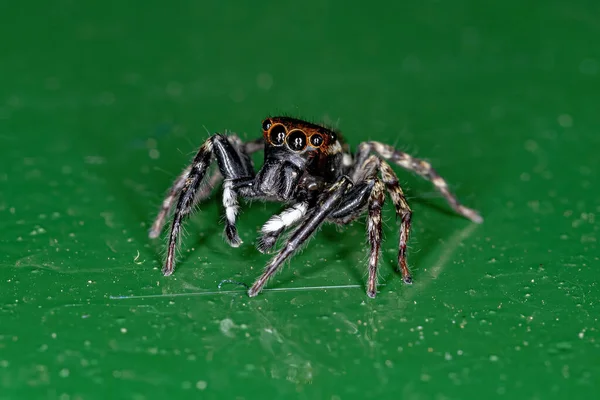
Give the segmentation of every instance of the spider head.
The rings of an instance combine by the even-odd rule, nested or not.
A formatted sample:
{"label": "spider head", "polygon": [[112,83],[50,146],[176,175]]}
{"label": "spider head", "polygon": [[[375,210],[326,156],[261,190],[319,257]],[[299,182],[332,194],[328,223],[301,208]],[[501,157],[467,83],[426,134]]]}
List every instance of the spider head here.
{"label": "spider head", "polygon": [[338,139],[338,134],[334,131],[321,126],[297,119],[286,117],[269,117],[262,122],[262,127],[265,144],[265,162],[258,176],[261,192],[282,199],[287,199],[291,196],[300,180],[306,174],[322,178],[326,181],[332,180],[338,175],[342,154],[342,147]]}

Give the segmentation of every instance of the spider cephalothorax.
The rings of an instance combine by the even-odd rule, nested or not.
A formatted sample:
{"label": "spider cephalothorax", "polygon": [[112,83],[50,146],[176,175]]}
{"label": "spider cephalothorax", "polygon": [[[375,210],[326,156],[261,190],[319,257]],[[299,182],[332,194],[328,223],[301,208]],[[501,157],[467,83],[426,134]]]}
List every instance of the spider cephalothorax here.
{"label": "spider cephalothorax", "polygon": [[313,192],[322,187],[324,183],[333,181],[340,175],[342,164],[342,148],[337,138],[337,133],[329,129],[300,120],[284,117],[274,117],[264,120],[262,125],[263,133],[265,158],[264,163],[255,180],[260,197],[278,201],[287,201],[299,194],[295,191],[299,185]]}
{"label": "spider cephalothorax", "polygon": [[[269,252],[283,232],[295,226],[284,246],[280,249],[248,292],[251,297],[257,295],[269,279],[324,222],[347,224],[367,212],[367,226],[370,249],[367,291],[368,297],[375,297],[382,228],[381,212],[387,191],[400,220],[398,263],[404,282],[411,284],[412,280],[406,261],[406,248],[410,233],[412,212],[406,200],[395,173],[386,160],[412,171],[431,181],[455,211],[475,222],[483,221],[478,213],[461,205],[448,188],[447,184],[428,163],[381,143],[372,141],[361,143],[355,153],[351,153],[337,132],[319,125],[288,117],[269,117],[262,122],[263,138],[244,143],[235,135],[213,134],[200,148],[191,165],[186,168],[173,184],[148,235],[153,239],[159,235],[169,213],[175,207],[163,275],[173,274],[176,243],[184,216],[189,214],[196,204],[210,195],[212,186],[223,180],[223,204],[226,216],[225,236],[231,246],[238,247],[242,242],[237,232],[238,197],[286,203],[286,207],[281,213],[270,218],[262,228],[256,247],[262,252]],[[264,148],[264,163],[259,172],[255,171],[249,155]],[[204,185],[205,177],[214,156],[219,166]]]}

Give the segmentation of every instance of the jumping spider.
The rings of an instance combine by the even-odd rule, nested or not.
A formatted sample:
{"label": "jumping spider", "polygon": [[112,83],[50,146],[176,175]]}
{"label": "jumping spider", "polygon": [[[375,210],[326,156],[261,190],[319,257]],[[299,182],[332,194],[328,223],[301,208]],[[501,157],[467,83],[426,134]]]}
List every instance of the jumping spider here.
{"label": "jumping spider", "polygon": [[[192,162],[175,181],[163,202],[162,207],[149,232],[150,239],[158,237],[168,215],[175,206],[174,217],[170,231],[167,256],[162,272],[166,277],[174,272],[176,242],[183,220],[193,209],[196,204],[209,196],[211,189],[223,179],[223,203],[226,217],[225,238],[232,247],[238,247],[242,242],[237,232],[236,221],[239,209],[237,197],[282,202],[287,208],[269,219],[262,228],[256,248],[263,253],[269,252],[283,232],[297,225],[283,246],[268,264],[263,273],[248,291],[250,297],[256,296],[275,273],[325,221],[342,225],[350,223],[367,210],[367,226],[370,249],[367,295],[373,299],[376,295],[378,259],[380,254],[382,223],[381,215],[386,193],[390,196],[400,221],[398,264],[405,284],[413,283],[406,261],[406,250],[411,227],[411,211],[396,175],[387,161],[412,171],[429,180],[457,213],[477,223],[483,222],[478,212],[461,205],[450,191],[445,180],[437,174],[428,162],[415,158],[388,145],[373,141],[361,143],[353,155],[336,131],[318,125],[290,117],[269,117],[262,122],[263,138],[244,143],[235,135],[214,134],[203,144]],[[264,149],[264,165],[256,174],[249,155]],[[207,184],[202,185],[214,155],[219,169],[214,169]]]}

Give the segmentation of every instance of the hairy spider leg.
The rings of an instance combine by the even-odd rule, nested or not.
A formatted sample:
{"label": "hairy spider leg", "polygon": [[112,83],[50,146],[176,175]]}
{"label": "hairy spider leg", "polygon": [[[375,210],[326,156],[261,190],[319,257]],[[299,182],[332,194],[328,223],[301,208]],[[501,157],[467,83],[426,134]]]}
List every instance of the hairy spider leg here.
{"label": "hairy spider leg", "polygon": [[[183,187],[186,180],[193,166],[189,165],[184,170],[173,183],[162,203],[160,211],[155,219],[149,232],[149,237],[154,239],[159,236],[169,214],[173,208],[177,197]],[[201,186],[197,192],[194,202],[197,203],[202,201],[209,197],[214,187],[218,185],[223,178],[218,168],[216,168],[209,177],[207,183]],[[261,138],[244,143],[237,135],[229,135],[228,138],[238,149],[243,149],[247,154],[251,154],[264,149],[264,139]]]}
{"label": "hairy spider leg", "polygon": [[449,190],[447,182],[436,172],[428,162],[412,156],[406,153],[400,151],[391,146],[374,141],[360,143],[358,148],[357,157],[357,166],[360,159],[366,159],[369,153],[373,151],[383,158],[391,161],[395,164],[414,172],[430,181],[443,196],[451,207],[459,214],[477,223],[483,222],[483,218],[474,210],[466,207],[461,204],[453,193]]}
{"label": "hairy spider leg", "polygon": [[[264,148],[264,139],[261,138],[244,143],[237,135],[228,135],[227,137],[231,144],[240,152],[250,155]],[[219,169],[217,167],[209,178],[207,184],[201,186],[198,192],[196,202],[202,201],[209,197],[213,188],[217,186],[221,181],[223,177]],[[241,242],[236,244],[238,245],[242,243]]]}
{"label": "hairy spider leg", "polygon": [[395,173],[389,164],[382,160],[380,163],[380,169],[382,180],[389,194],[397,214],[401,221],[400,228],[399,240],[398,263],[404,282],[408,284],[412,283],[412,278],[407,265],[407,244],[410,236],[411,226],[412,211],[409,206]]}
{"label": "hairy spider leg", "polygon": [[291,257],[295,252],[316,230],[325,220],[341,201],[344,195],[351,184],[350,179],[346,176],[342,176],[330,187],[326,191],[324,196],[318,206],[303,222],[293,233],[285,245],[269,263],[266,267],[263,273],[255,282],[248,292],[249,297],[254,297],[260,292],[267,281],[271,278],[287,259]]}
{"label": "hairy spider leg", "polygon": [[171,210],[174,204],[176,196],[180,193],[193,166],[189,165],[184,170],[173,183],[162,203],[160,211],[155,219],[149,232],[149,238],[156,238],[159,236],[167,217]]}
{"label": "hairy spider leg", "polygon": [[[406,262],[407,246],[410,234],[412,212],[407,202],[403,192],[399,184],[397,176],[389,164],[374,155],[367,155],[366,160],[364,157],[357,161],[363,160],[362,165],[358,165],[353,172],[354,179],[359,180],[364,180],[366,176],[372,176],[377,172],[381,175],[381,179],[394,205],[397,215],[401,221],[399,239],[398,264],[398,268],[402,273],[404,283],[412,283],[412,279]],[[339,222],[344,224],[350,222],[361,214],[366,203],[366,196],[361,206],[349,207],[347,212],[343,212],[343,203],[332,215],[339,219]],[[370,191],[373,186],[373,177],[366,181],[371,182],[367,196],[370,196]],[[354,189],[361,186],[356,185]]]}
{"label": "hairy spider leg", "polygon": [[167,256],[162,272],[165,276],[172,275],[174,268],[174,260],[176,243],[183,219],[191,210],[194,204],[194,200],[196,197],[196,193],[209,166],[213,155],[213,141],[210,137],[200,148],[191,165],[190,171],[186,177],[178,199],[170,232]]}
{"label": "hairy spider leg", "polygon": [[375,156],[372,156],[363,162],[362,167],[354,170],[351,180],[357,183],[352,187],[338,207],[332,213],[328,219],[333,222],[344,225],[351,222],[360,216],[365,209],[374,186],[379,166],[380,159]]}
{"label": "hairy spider leg", "polygon": [[[216,134],[208,139],[200,148],[192,163],[190,172],[186,178],[177,203],[169,238],[168,253],[162,273],[166,276],[173,274],[176,242],[184,217],[188,215],[198,200],[197,193],[204,177],[211,163],[213,153],[216,157],[220,173],[225,178],[226,182],[249,180],[253,179],[254,173],[249,156],[241,149],[236,149],[224,135]],[[240,240],[235,227],[235,218],[237,214],[237,196],[234,190],[230,188],[230,192],[224,196],[224,203],[226,207],[227,224],[225,230],[227,238],[231,245]]]}
{"label": "hairy spider leg", "polygon": [[378,267],[381,243],[382,223],[382,209],[385,199],[385,195],[384,186],[378,178],[375,183],[369,199],[368,212],[368,234],[370,246],[369,269],[369,273],[367,289],[367,295],[371,298],[375,298],[377,290],[377,271]]}
{"label": "hairy spider leg", "polygon": [[206,183],[201,185],[196,195],[195,203],[198,203],[208,198],[212,192],[213,189],[222,181],[223,177],[220,172],[218,168],[217,168],[212,171],[212,174],[208,178]]}
{"label": "hairy spider leg", "polygon": [[[331,215],[329,219],[333,222],[344,224],[348,223],[360,216],[367,206],[368,210],[367,223],[367,232],[370,249],[368,269],[367,295],[372,298],[376,297],[377,285],[377,275],[382,237],[382,210],[385,200],[385,188],[381,180],[375,177],[371,177],[361,183],[356,185],[348,192],[343,201]],[[375,160],[380,161],[375,157],[373,156]]]}
{"label": "hairy spider leg", "polygon": [[348,191],[344,198],[328,218],[329,221],[343,225],[348,224],[360,216],[366,208],[367,204],[375,183],[375,177],[356,184]]}
{"label": "hairy spider leg", "polygon": [[223,185],[223,204],[225,211],[226,220],[225,235],[227,242],[233,247],[238,247],[242,242],[237,231],[236,224],[237,216],[239,212],[238,197],[238,192],[233,186],[242,182],[253,180],[255,176],[254,169],[250,157],[250,153],[258,151],[264,147],[264,142],[262,138],[245,144],[236,136],[228,136],[226,141],[219,140],[215,142],[215,152],[219,167],[219,173],[225,177]]}

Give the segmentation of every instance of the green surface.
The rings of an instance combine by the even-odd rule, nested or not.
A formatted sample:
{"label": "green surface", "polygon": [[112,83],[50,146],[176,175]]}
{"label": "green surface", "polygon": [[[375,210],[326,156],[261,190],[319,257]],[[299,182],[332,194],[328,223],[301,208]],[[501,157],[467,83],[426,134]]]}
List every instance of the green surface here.
{"label": "green surface", "polygon": [[[342,1],[311,0],[287,6],[277,2],[88,2],[2,2],[0,11],[0,399],[158,399],[162,398],[451,399],[510,397],[520,399],[593,398],[599,389],[600,353],[598,287],[600,192],[598,188],[600,73],[598,2],[552,0],[535,2],[429,1],[355,8]],[[252,249],[259,228],[279,206],[256,203],[244,209],[238,226],[245,246],[233,250],[223,242],[218,195],[207,201],[189,223],[176,275],[163,279],[159,269],[164,247],[147,239],[147,229],[168,186],[208,134],[228,129],[256,138],[262,117],[281,112],[336,123],[353,146],[366,139],[378,139],[430,160],[466,205],[479,209],[487,220],[480,226],[453,215],[428,183],[398,169],[414,210],[414,235],[409,258],[416,284],[406,287],[393,271],[398,228],[388,203],[380,291],[375,301],[365,297],[366,247],[363,222],[340,231],[327,226],[259,296],[250,300],[237,286],[216,289],[222,278],[252,282],[269,258]]]}

